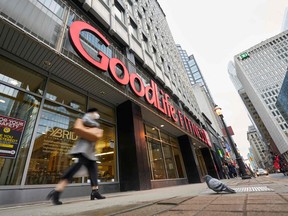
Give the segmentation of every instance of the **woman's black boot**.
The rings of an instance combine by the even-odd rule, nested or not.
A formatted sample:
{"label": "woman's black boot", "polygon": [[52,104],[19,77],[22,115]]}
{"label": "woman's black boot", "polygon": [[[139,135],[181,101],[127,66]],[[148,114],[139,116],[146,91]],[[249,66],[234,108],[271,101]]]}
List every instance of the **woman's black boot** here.
{"label": "woman's black boot", "polygon": [[61,205],[62,203],[63,202],[59,201],[59,197],[61,192],[53,190],[47,195],[47,200],[50,200],[51,199],[53,204],[56,205]]}
{"label": "woman's black boot", "polygon": [[95,198],[98,199],[105,199],[106,197],[101,195],[98,190],[99,189],[94,189],[96,190],[92,190],[90,198],[92,199],[90,200],[94,200]]}

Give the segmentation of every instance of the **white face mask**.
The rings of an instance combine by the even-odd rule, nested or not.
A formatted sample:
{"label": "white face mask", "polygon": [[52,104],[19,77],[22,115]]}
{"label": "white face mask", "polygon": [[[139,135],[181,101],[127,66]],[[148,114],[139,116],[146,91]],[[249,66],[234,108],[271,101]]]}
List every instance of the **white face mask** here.
{"label": "white face mask", "polygon": [[100,117],[99,113],[97,112],[93,112],[89,114],[92,119],[99,119]]}

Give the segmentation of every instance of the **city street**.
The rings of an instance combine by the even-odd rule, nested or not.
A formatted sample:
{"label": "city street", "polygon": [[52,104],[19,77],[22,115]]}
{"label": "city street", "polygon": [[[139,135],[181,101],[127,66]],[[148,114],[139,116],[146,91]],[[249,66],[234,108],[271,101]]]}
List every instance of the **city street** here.
{"label": "city street", "polygon": [[288,178],[280,173],[244,180],[240,178],[221,180],[221,181],[236,190],[237,194],[218,194],[207,188],[206,183],[202,183],[156,189],[144,191],[122,192],[104,195],[108,198],[101,200],[89,201],[90,196],[70,199],[62,199],[64,205],[54,206],[49,201],[18,206],[0,206],[0,215],[19,216],[26,216],[71,215],[81,215],[85,216],[100,215],[116,215],[131,216],[135,215],[139,216],[143,215],[147,216],[152,215],[208,215],[238,215],[248,216],[257,215],[265,216],[288,215]]}
{"label": "city street", "polygon": [[[288,172],[288,68],[288,0],[244,1],[237,5],[233,1],[185,0],[178,2],[163,0],[39,0],[33,1],[5,0],[0,3],[0,215],[31,216],[67,216],[122,215],[126,216],[173,215],[245,215],[288,215],[288,177],[276,172]],[[200,183],[206,174],[219,178],[241,176],[237,178],[220,180],[233,189],[226,188],[228,193],[217,193],[208,188],[205,182]],[[225,188],[220,181],[214,180],[214,187]],[[47,195],[54,201],[46,200]]]}

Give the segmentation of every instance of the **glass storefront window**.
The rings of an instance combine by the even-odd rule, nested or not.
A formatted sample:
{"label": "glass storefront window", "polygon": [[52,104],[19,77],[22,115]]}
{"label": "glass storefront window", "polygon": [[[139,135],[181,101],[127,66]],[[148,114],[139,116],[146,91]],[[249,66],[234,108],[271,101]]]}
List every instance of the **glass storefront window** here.
{"label": "glass storefront window", "polygon": [[41,95],[43,94],[44,86],[46,79],[38,74],[35,73],[26,68],[20,66],[13,63],[11,63],[7,60],[3,58],[0,58],[0,66],[1,64],[0,73],[0,82],[4,82],[10,85],[21,88],[34,93]]}
{"label": "glass storefront window", "polygon": [[160,140],[159,132],[156,128],[152,127],[150,127],[146,126],[145,130],[146,128],[146,135],[152,138]]}
{"label": "glass storefront window", "polygon": [[156,180],[159,179],[163,179],[184,178],[185,176],[184,164],[183,162],[177,139],[161,131],[158,128],[145,125],[146,139],[149,151],[148,152],[148,156],[150,160],[150,164],[152,176],[152,179]]}
{"label": "glass storefront window", "polygon": [[[67,153],[77,140],[77,136],[72,131],[75,120],[82,115],[82,114],[72,109],[69,109],[63,106],[48,101],[45,102],[40,118],[32,154],[27,175],[26,184],[53,184],[58,183],[62,174],[73,162],[72,158]],[[74,183],[81,183],[81,178],[74,178]]]}
{"label": "glass storefront window", "polygon": [[116,118],[114,109],[105,105],[104,104],[99,102],[92,99],[90,99],[89,102],[89,108],[97,108],[100,115],[100,118],[105,121],[112,123],[116,123]]}
{"label": "glass storefront window", "polygon": [[101,127],[104,131],[103,136],[97,141],[96,146],[96,154],[98,166],[98,181],[101,182],[114,182],[118,181],[116,165],[116,161],[117,155],[115,143],[115,127],[102,122],[100,122],[100,129]]}
{"label": "glass storefront window", "polygon": [[[1,121],[0,140],[1,138],[0,147],[0,185],[19,185],[21,182],[26,161],[31,142],[32,135],[33,133],[41,99],[5,85],[0,84],[0,109]],[[21,121],[25,124],[24,128],[16,127]],[[6,120],[10,120],[11,118],[15,124],[6,124]]]}
{"label": "glass storefront window", "polygon": [[99,182],[113,182],[118,181],[117,172],[117,163],[116,131],[114,123],[116,123],[116,118],[114,109],[103,104],[93,99],[89,99],[89,108],[97,108],[100,115],[100,126],[104,131],[103,136],[97,141],[96,146],[96,152],[98,167],[98,178]]}
{"label": "glass storefront window", "polygon": [[172,151],[171,146],[167,145],[163,145],[163,149],[165,161],[167,169],[167,172],[168,178],[176,178],[177,176],[175,164],[173,159],[173,155]]}
{"label": "glass storefront window", "polygon": [[60,103],[70,107],[76,110],[84,112],[86,111],[86,96],[83,95],[71,89],[72,88],[65,87],[62,85],[56,82],[49,82],[48,85],[47,92],[45,96],[48,99],[52,101],[56,101]]}
{"label": "glass storefront window", "polygon": [[170,137],[166,134],[162,132],[161,133],[161,140],[166,143],[170,143]]}
{"label": "glass storefront window", "polygon": [[[75,120],[82,117],[83,113],[70,107],[64,106],[58,103],[55,103],[51,100],[46,100],[39,120],[35,142],[27,175],[26,184],[56,184],[65,170],[74,163],[73,159],[68,153],[77,140],[78,137],[72,132]],[[112,109],[98,102],[91,100],[90,105],[99,109],[99,112],[101,116],[100,122],[100,126],[104,131],[103,137],[98,140],[96,146],[96,152],[98,167],[98,174],[99,182],[111,182],[118,181],[117,176],[116,161],[117,155],[115,143],[116,135],[116,130],[114,125],[106,123],[107,119],[115,121],[115,115]],[[77,177],[73,179],[73,183],[82,183],[82,178]],[[83,181],[88,182],[88,178],[86,176]],[[61,94],[65,94],[65,90],[61,90]],[[66,89],[62,86],[57,88],[60,89]],[[58,97],[59,93],[55,92],[55,96]],[[81,101],[81,99],[77,97],[77,101]],[[70,91],[70,96],[74,93]]]}
{"label": "glass storefront window", "polygon": [[179,179],[180,178],[182,178],[186,177],[186,173],[184,169],[185,165],[184,167],[184,163],[182,159],[181,153],[179,148],[173,147],[173,152],[176,165],[178,174]]}
{"label": "glass storefront window", "polygon": [[165,165],[164,163],[163,154],[160,142],[149,138],[147,139],[149,147],[150,163],[152,171],[153,179],[166,179]]}

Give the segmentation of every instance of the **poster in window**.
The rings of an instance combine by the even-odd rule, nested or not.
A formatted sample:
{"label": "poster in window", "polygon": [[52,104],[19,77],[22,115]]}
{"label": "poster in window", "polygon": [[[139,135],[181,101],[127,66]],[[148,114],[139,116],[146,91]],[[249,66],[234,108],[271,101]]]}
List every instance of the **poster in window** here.
{"label": "poster in window", "polygon": [[13,159],[16,157],[24,129],[25,125],[26,122],[23,120],[0,115],[0,157],[9,158]]}

